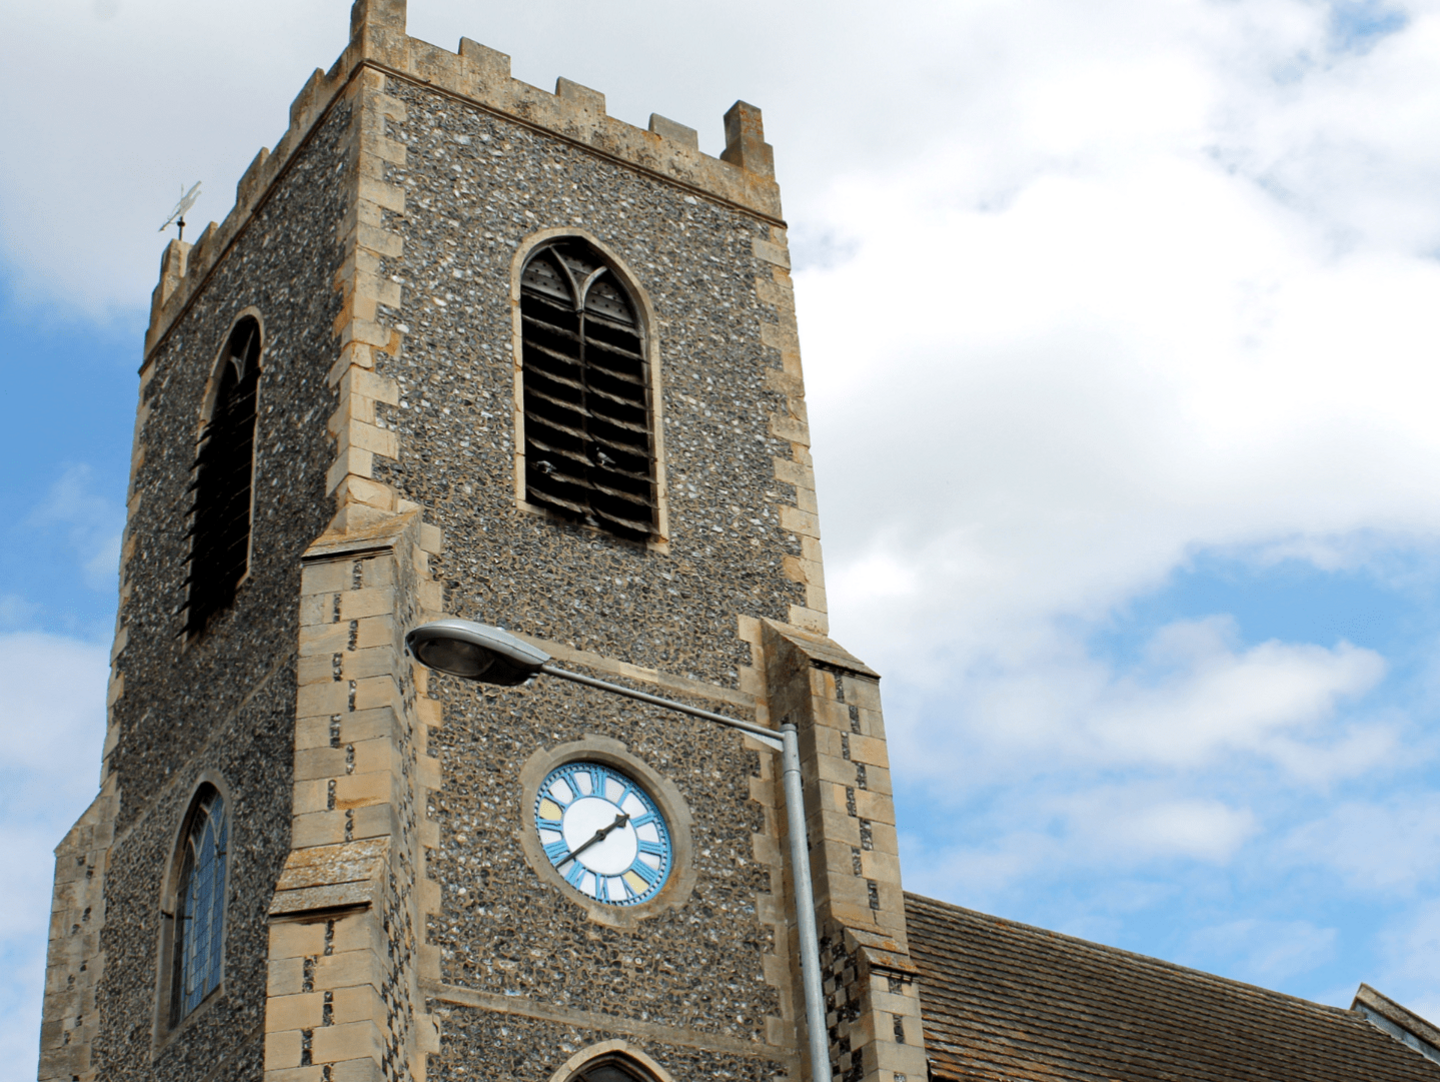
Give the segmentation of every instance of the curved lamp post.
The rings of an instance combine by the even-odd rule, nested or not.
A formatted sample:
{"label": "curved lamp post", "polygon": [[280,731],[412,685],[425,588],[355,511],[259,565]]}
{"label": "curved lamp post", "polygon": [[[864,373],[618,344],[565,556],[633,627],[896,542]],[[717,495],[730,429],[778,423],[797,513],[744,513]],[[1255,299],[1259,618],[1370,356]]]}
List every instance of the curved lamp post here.
{"label": "curved lamp post", "polygon": [[802,974],[813,1082],[832,1082],[812,883],[806,835],[797,730],[793,722],[783,722],[778,733],[772,729],[562,669],[545,652],[499,628],[456,618],[447,618],[416,627],[406,634],[406,645],[412,656],[427,668],[483,683],[507,687],[523,684],[542,673],[743,731],[782,754],[784,796],[787,816]]}

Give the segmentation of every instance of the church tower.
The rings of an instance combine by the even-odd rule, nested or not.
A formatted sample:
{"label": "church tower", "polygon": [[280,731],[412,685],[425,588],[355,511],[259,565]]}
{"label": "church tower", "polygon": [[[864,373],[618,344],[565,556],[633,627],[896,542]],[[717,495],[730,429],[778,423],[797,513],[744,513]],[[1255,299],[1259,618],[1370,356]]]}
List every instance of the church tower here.
{"label": "church tower", "polygon": [[[726,114],[723,156],[701,154],[694,130],[656,115],[644,131],[606,116],[604,95],[561,78],[553,95],[511,78],[508,57],[463,38],[455,54],[407,36],[404,0],[356,0],[349,45],[329,72],[317,70],[292,104],[288,131],[245,172],[226,221],[164,251],[142,363],[100,794],[58,848],[39,1079],[291,1082],[796,1080],[810,1077],[778,754],[744,734],[556,680],[506,690],[432,674],[405,654],[404,633],[444,614],[501,625],[576,671],[771,727],[798,725],[833,1071],[846,1082],[922,1082],[926,1069],[915,967],[909,954],[877,675],[828,638],[818,523],[784,221],[759,109],[740,102]],[[579,859],[566,814],[612,804],[633,847],[619,863]]]}

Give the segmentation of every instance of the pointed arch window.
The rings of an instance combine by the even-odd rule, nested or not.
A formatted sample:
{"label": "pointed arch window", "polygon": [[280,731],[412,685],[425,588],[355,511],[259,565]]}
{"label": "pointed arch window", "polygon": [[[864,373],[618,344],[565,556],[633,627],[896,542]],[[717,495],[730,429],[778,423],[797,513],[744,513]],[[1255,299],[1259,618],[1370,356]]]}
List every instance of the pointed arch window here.
{"label": "pointed arch window", "polygon": [[228,823],[223,797],[213,786],[204,785],[195,796],[176,858],[178,867],[172,964],[170,1020],[172,1027],[194,1010],[219,985],[221,977],[228,851]]}
{"label": "pointed arch window", "polygon": [[653,1082],[653,1075],[627,1056],[621,1055],[606,1055],[587,1063],[570,1076],[569,1082]]}
{"label": "pointed arch window", "polygon": [[526,500],[563,516],[632,540],[645,541],[656,535],[655,462],[649,373],[644,332],[629,290],[593,246],[573,236],[542,246],[529,257],[521,275],[525,480]]}
{"label": "pointed arch window", "polygon": [[261,349],[261,330],[257,320],[248,316],[237,323],[229,336],[217,376],[213,408],[202,432],[191,487],[196,496],[191,511],[191,553],[189,566],[186,629],[195,634],[202,630],[211,616],[233,604],[238,586],[249,568],[251,527],[254,442]]}

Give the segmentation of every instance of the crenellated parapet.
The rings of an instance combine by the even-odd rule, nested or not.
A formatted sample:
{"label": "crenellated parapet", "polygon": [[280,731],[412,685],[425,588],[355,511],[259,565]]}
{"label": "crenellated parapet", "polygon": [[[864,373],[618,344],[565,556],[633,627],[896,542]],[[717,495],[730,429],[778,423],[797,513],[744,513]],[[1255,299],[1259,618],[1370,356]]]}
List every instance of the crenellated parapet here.
{"label": "crenellated parapet", "polygon": [[324,117],[346,96],[346,90],[365,68],[409,80],[562,139],[690,190],[694,195],[738,208],[783,229],[779,191],[775,181],[772,149],[764,140],[761,110],[739,101],[724,116],[726,147],[718,159],[700,151],[696,130],[654,113],[646,130],[606,115],[604,94],[560,77],[553,94],[511,77],[509,56],[463,37],[455,53],[411,37],[405,31],[406,0],[356,0],[352,9],[350,43],[328,72],[316,69],[291,105],[289,126],[273,149],[261,148],[237,184],[235,205],[222,222],[211,222],[192,245],[171,242],[164,254],[145,344],[146,362],[219,262],[258,211]]}

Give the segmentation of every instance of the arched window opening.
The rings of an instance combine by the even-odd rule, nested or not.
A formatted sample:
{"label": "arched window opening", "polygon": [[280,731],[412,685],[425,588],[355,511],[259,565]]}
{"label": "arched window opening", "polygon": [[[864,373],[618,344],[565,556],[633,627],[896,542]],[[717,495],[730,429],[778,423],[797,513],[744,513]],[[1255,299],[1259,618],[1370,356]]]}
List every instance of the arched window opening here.
{"label": "arched window opening", "polygon": [[254,443],[261,347],[260,327],[256,319],[248,317],[238,322],[227,341],[210,418],[202,432],[191,487],[195,493],[190,531],[192,540],[186,625],[190,632],[200,632],[212,615],[230,606],[249,565]]}
{"label": "arched window opening", "polygon": [[570,1078],[569,1082],[653,1082],[653,1076],[628,1057],[621,1055],[607,1055],[584,1065]]}
{"label": "arched window opening", "polygon": [[205,785],[196,796],[180,844],[176,898],[170,1019],[172,1026],[184,1018],[219,985],[221,976],[228,844],[228,825],[223,798],[213,786]]}
{"label": "arched window opening", "polygon": [[540,248],[526,261],[521,280],[526,499],[563,516],[632,540],[646,540],[655,535],[654,457],[645,343],[636,308],[627,290],[591,245],[577,238],[567,238]]}

